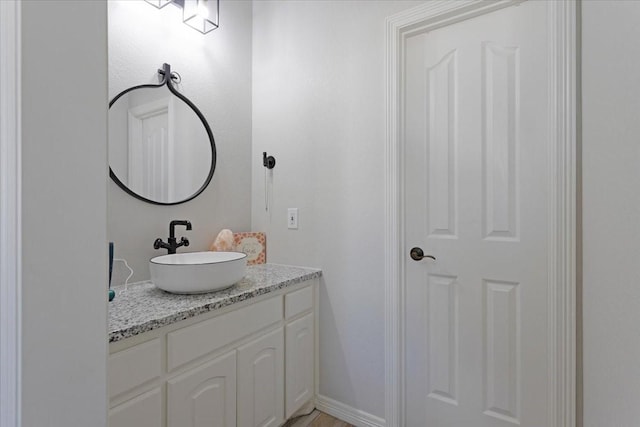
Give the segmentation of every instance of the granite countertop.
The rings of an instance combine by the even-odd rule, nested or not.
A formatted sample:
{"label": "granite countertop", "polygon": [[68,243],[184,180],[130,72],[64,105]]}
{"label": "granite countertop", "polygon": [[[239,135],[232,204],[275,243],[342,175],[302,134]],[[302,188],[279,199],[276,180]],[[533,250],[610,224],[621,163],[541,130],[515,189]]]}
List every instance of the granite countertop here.
{"label": "granite countertop", "polygon": [[108,333],[110,342],[115,342],[186,319],[284,288],[321,276],[321,270],[308,268],[270,264],[248,266],[246,277],[230,288],[216,292],[194,295],[180,295],[168,293],[157,288],[150,282],[143,282],[122,286],[115,286],[116,297],[109,305]]}

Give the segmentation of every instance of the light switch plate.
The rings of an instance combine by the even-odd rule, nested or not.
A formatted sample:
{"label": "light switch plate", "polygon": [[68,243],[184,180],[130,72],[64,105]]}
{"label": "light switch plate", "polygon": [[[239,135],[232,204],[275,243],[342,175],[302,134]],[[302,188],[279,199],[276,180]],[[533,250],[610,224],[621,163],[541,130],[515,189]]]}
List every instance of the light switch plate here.
{"label": "light switch plate", "polygon": [[288,228],[291,229],[298,229],[298,208],[289,208],[288,211],[287,220]]}

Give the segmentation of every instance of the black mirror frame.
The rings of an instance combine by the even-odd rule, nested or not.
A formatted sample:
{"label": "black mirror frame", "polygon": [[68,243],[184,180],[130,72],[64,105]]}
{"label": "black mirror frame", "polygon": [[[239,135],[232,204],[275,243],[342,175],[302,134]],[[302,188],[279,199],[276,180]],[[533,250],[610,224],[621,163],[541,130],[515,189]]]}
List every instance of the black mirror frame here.
{"label": "black mirror frame", "polygon": [[184,203],[193,199],[202,193],[207,187],[211,181],[215,170],[217,155],[215,141],[210,127],[200,110],[187,98],[175,89],[172,82],[171,67],[168,63],[164,63],[162,69],[158,69],[159,76],[162,76],[162,81],[158,84],[145,84],[132,87],[121,92],[112,99],[109,103],[109,109],[122,96],[134,90],[144,88],[159,88],[166,85],[170,92],[188,105],[196,114],[202,123],[208,135],[211,147],[212,153],[210,169],[207,178],[201,187],[192,195],[186,199],[175,202],[160,202],[149,199],[136,193],[129,188],[118,178],[109,165],[109,174],[112,180],[123,190],[128,194],[142,201],[157,205],[175,205]]}

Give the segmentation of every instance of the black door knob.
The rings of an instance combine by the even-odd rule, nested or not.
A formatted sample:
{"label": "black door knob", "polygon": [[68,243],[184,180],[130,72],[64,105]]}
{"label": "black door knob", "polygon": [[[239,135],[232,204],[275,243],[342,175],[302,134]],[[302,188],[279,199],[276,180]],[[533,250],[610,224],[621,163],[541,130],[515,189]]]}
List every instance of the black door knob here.
{"label": "black door knob", "polygon": [[410,256],[413,260],[418,261],[420,261],[425,258],[429,258],[435,260],[437,259],[434,256],[430,255],[425,255],[423,250],[419,247],[415,247],[410,250]]}

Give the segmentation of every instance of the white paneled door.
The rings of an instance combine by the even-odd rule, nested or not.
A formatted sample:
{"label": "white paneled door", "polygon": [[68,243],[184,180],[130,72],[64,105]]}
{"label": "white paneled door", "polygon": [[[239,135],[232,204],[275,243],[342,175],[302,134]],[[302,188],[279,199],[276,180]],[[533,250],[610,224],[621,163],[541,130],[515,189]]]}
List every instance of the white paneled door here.
{"label": "white paneled door", "polygon": [[[548,317],[549,193],[550,84],[548,2],[528,1],[428,31],[417,31],[405,40],[402,95],[404,120],[400,128],[404,142],[405,311],[406,426],[467,427],[547,426],[550,410],[548,401],[550,361]],[[413,246],[436,258],[416,261],[409,256]]]}
{"label": "white paneled door", "polygon": [[129,144],[128,169],[128,186],[135,192],[148,198],[162,202],[167,202],[174,199],[174,193],[173,182],[175,182],[173,162],[175,158],[174,152],[175,130],[171,125],[175,119],[175,110],[170,98],[145,103],[129,109],[128,120]]}

